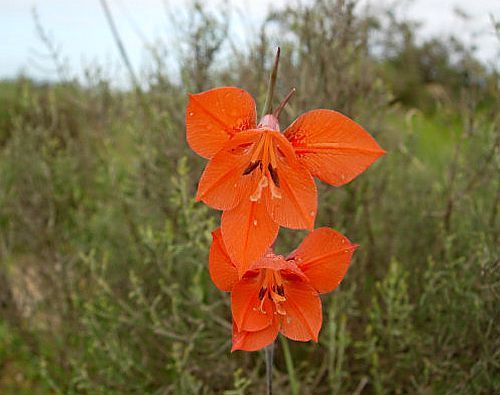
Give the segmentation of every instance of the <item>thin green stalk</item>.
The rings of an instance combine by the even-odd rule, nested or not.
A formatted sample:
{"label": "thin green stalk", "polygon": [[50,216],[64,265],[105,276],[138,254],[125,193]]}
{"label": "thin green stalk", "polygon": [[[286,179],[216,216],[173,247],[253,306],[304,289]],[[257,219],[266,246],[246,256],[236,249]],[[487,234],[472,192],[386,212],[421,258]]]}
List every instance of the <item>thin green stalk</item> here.
{"label": "thin green stalk", "polygon": [[274,342],[264,348],[265,352],[266,370],[266,379],[267,395],[271,395],[273,394],[272,385],[272,372],[273,368],[274,352],[275,343]]}
{"label": "thin green stalk", "polygon": [[141,90],[140,89],[139,81],[134,71],[128,55],[122,41],[117,28],[110,10],[106,0],[100,0],[101,5],[103,9],[108,23],[114,39],[117,46],[122,59],[128,71],[134,85],[137,90]]}
{"label": "thin green stalk", "polygon": [[281,112],[294,94],[295,94],[296,89],[294,88],[293,87],[284,99],[280,104],[277,109],[273,112],[273,115],[278,119],[279,119]]}
{"label": "thin green stalk", "polygon": [[272,72],[270,76],[266,98],[264,108],[262,114],[262,118],[267,114],[272,114],[272,103],[277,77],[278,68],[280,55],[280,47],[278,47]]}
{"label": "thin green stalk", "polygon": [[300,385],[296,378],[293,361],[287,340],[284,336],[280,336],[280,340],[283,351],[285,362],[290,383],[291,391],[292,395],[300,395]]}

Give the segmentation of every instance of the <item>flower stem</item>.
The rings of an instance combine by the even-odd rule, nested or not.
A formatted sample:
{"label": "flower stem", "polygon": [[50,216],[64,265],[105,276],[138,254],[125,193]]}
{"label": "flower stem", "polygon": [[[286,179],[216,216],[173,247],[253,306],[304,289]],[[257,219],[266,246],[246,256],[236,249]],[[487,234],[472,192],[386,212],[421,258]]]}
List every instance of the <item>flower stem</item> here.
{"label": "flower stem", "polygon": [[290,99],[294,94],[296,90],[295,88],[292,88],[285,98],[280,104],[277,109],[273,112],[273,114],[278,120],[281,113],[281,112],[286,105]]}
{"label": "flower stem", "polygon": [[275,343],[273,342],[264,348],[265,352],[266,370],[266,377],[267,395],[271,395],[273,394],[272,387],[272,372],[273,368],[274,352]]}
{"label": "flower stem", "polygon": [[287,340],[284,336],[280,336],[280,341],[282,348],[286,366],[290,383],[291,391],[291,395],[300,395],[300,387],[296,377],[295,372],[293,361]]}
{"label": "flower stem", "polygon": [[268,86],[264,108],[262,113],[262,117],[268,114],[272,114],[272,101],[277,78],[278,67],[280,55],[280,47],[278,47],[277,52],[275,58],[274,65],[270,77],[269,81]]}

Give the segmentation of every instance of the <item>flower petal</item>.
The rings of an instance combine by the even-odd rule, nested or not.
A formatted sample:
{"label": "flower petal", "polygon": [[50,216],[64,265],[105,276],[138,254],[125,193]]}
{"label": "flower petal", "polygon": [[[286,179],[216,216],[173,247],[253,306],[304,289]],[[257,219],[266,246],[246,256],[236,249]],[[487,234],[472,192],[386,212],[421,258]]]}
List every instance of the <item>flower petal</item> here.
{"label": "flower petal", "polygon": [[261,349],[270,344],[276,339],[279,329],[279,321],[275,318],[271,324],[271,325],[259,331],[250,332],[248,331],[238,331],[238,328],[233,321],[233,335],[232,340],[233,344],[231,352],[238,350],[249,351],[255,351]]}
{"label": "flower petal", "polygon": [[284,132],[285,136],[292,144],[299,159],[310,171],[313,175],[332,185],[339,186],[347,183],[366,170],[374,161],[385,153],[371,135],[366,132],[361,126],[342,114],[331,110],[320,109],[305,113],[292,123]]}
{"label": "flower petal", "polygon": [[211,207],[220,210],[228,210],[233,208],[245,197],[249,196],[256,186],[258,181],[256,172],[249,174],[244,174],[250,162],[251,146],[260,135],[260,132],[254,130],[240,133],[227,144],[210,160],[205,169],[199,182],[196,200],[201,200]]}
{"label": "flower petal", "polygon": [[309,234],[298,247],[287,259],[294,259],[295,262],[309,280],[311,285],[320,293],[326,293],[335,289],[343,279],[348,269],[353,254],[358,245],[353,244],[344,236],[340,233],[332,229],[324,227],[325,228],[319,228]]}
{"label": "flower petal", "polygon": [[190,94],[186,112],[186,121],[187,141],[191,148],[201,156],[209,159],[220,150],[229,139],[241,130],[256,128],[256,110],[255,103],[250,94],[240,88],[232,87],[224,87],[210,90],[197,94]]}
{"label": "flower petal", "polygon": [[222,237],[220,227],[213,231],[212,234],[213,240],[210,248],[209,257],[209,272],[212,280],[219,289],[223,291],[230,291],[234,285],[238,280],[238,273],[236,267],[231,261],[227,253]]}
{"label": "flower petal", "polygon": [[322,314],[321,301],[317,292],[307,283],[303,281],[288,281],[284,283],[284,293],[286,300],[282,305],[286,314],[281,317],[281,332],[287,337],[293,340],[300,341],[306,341],[313,340],[317,342],[322,323]]}
{"label": "flower petal", "polygon": [[272,220],[267,211],[265,204],[261,201],[253,202],[248,198],[243,200],[238,206],[231,210],[223,212],[221,222],[222,235],[228,253],[238,269],[240,276],[248,269],[251,264],[263,256],[275,239],[278,233],[279,225]]}
{"label": "flower petal", "polygon": [[307,279],[303,272],[299,268],[294,260],[286,260],[283,256],[279,255],[275,255],[270,249],[269,252],[263,257],[254,263],[250,266],[249,270],[270,269],[276,271],[284,271],[288,275],[294,275],[299,277],[307,281]]}
{"label": "flower petal", "polygon": [[[261,279],[259,274],[248,277],[245,277],[235,284],[231,292],[231,306],[233,318],[239,330],[252,331],[257,331],[265,328],[270,325],[273,319],[274,311],[270,301],[265,294],[263,299],[259,299],[261,287]],[[260,308],[263,301],[262,309]]]}
{"label": "flower petal", "polygon": [[265,195],[266,203],[268,210],[275,222],[282,226],[295,229],[314,229],[314,223],[317,210],[317,190],[313,179],[308,169],[301,165],[297,159],[289,142],[277,132],[273,139],[279,153],[277,157],[278,163],[277,168],[279,179],[279,190],[281,197],[273,197],[269,191]]}

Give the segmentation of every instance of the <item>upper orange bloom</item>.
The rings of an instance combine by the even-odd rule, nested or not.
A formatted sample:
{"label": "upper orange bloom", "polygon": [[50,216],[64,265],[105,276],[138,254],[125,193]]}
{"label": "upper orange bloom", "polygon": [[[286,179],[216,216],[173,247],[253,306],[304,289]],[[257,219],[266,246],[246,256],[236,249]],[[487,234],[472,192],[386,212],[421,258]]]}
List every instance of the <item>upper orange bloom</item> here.
{"label": "upper orange bloom", "polygon": [[322,309],[319,294],[329,292],[336,288],[346,274],[353,253],[357,246],[353,244],[344,236],[329,228],[319,228],[309,234],[298,248],[286,258],[274,254],[270,249],[261,259],[257,261],[242,275],[238,275],[238,264],[231,260],[225,247],[220,228],[213,233],[213,242],[210,250],[209,269],[212,280],[219,289],[231,292],[231,304],[233,319],[233,351],[238,349],[252,351],[259,349],[273,342],[279,332],[293,340],[302,341],[317,340],[322,323]]}
{"label": "upper orange bloom", "polygon": [[376,159],[385,153],[371,136],[360,126],[342,114],[329,110],[316,110],[305,113],[292,123],[282,134],[276,117],[268,113],[257,126],[255,102],[248,92],[235,87],[223,87],[190,96],[186,114],[187,140],[192,149],[200,155],[210,160],[201,178],[198,188],[197,199],[216,209],[223,210],[221,225],[224,241],[231,258],[241,265],[240,272],[245,272],[250,264],[263,256],[276,237],[280,226],[297,229],[313,229],[317,210],[317,193],[313,175],[335,186],[345,184],[367,169]]}

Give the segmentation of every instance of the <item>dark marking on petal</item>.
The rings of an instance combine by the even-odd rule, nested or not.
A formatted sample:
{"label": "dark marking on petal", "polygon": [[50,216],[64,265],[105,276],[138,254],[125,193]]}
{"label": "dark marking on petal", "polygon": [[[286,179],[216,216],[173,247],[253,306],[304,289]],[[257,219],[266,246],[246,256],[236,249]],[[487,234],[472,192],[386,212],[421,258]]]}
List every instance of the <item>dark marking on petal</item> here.
{"label": "dark marking on petal", "polygon": [[268,288],[261,288],[259,292],[258,298],[260,299],[258,300],[262,300],[264,297],[266,293],[267,289]]}
{"label": "dark marking on petal", "polygon": [[278,285],[277,287],[277,291],[278,295],[282,296],[283,298],[285,294],[283,285]]}

